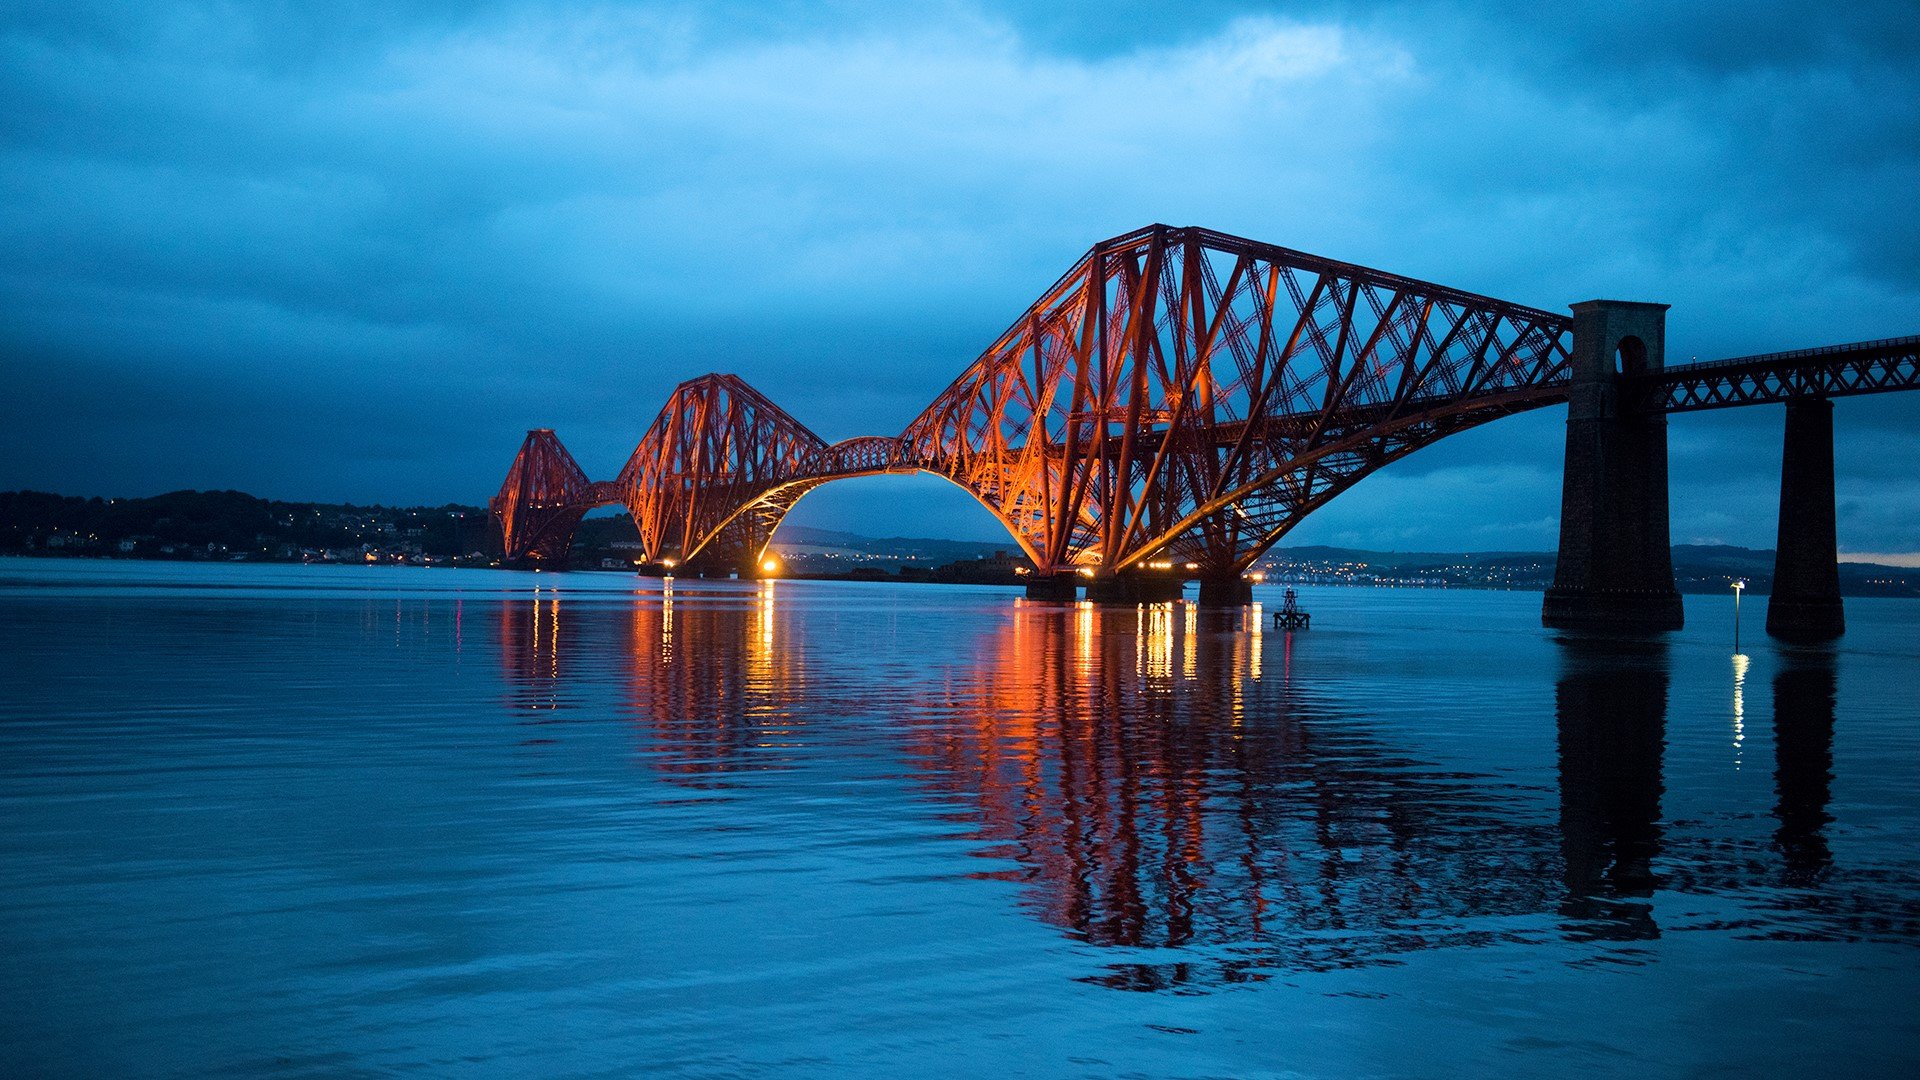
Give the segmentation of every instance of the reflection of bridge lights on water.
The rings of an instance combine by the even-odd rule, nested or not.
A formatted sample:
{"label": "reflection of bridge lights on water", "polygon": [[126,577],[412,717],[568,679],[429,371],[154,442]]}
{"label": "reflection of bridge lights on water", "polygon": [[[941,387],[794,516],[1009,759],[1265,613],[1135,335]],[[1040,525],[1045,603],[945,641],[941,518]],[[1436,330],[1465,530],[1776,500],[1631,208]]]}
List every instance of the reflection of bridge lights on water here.
{"label": "reflection of bridge lights on water", "polygon": [[[498,604],[500,638],[503,643],[503,658],[510,660],[509,681],[516,685],[514,707],[535,712],[553,711],[563,707],[557,691],[562,683],[562,627],[558,590],[537,590],[529,601]],[[460,616],[460,608],[456,605],[456,621]],[[456,634],[463,631],[456,623]]]}
{"label": "reflection of bridge lights on water", "polygon": [[555,590],[544,615],[539,594],[541,590],[536,587],[535,596],[530,606],[530,616],[532,621],[531,642],[534,654],[546,658],[548,679],[557,680],[559,675],[559,660],[560,598]]}
{"label": "reflection of bridge lights on water", "polygon": [[[1329,642],[1283,633],[1281,680],[1261,681],[1263,611],[1207,611],[1192,605],[1023,604],[932,630],[871,633],[860,657],[842,658],[848,615],[813,621],[811,587],[762,582],[641,589],[624,606],[571,602],[562,635],[556,595],[546,592],[532,614],[508,604],[500,638],[514,705],[530,723],[547,724],[603,697],[602,679],[621,680],[643,767],[690,788],[729,785],[728,774],[785,769],[832,754],[880,753],[891,781],[951,814],[984,859],[979,876],[1017,882],[1024,909],[1080,940],[1099,945],[1229,947],[1162,966],[1122,954],[1111,969],[1117,985],[1234,982],[1242,960],[1252,972],[1363,965],[1468,938],[1426,930],[1463,916],[1559,920],[1572,940],[1622,942],[1659,935],[1652,896],[1675,880],[1732,886],[1772,871],[1748,849],[1725,853],[1667,822],[1661,808],[1668,679],[1664,646],[1620,652],[1567,646],[1552,705],[1559,771],[1559,816],[1544,818],[1367,723],[1325,691]],[[1833,677],[1828,667],[1774,678],[1781,853],[1800,881],[1829,871],[1823,835],[1832,765]],[[1734,745],[1743,748],[1745,655],[1734,661]],[[885,718],[872,726],[813,723],[831,715]],[[927,647],[957,656],[925,675]],[[847,679],[844,666],[861,664],[890,677]],[[629,634],[631,663],[607,664]],[[1290,667],[1295,636],[1304,651],[1299,681]]]}
{"label": "reflection of bridge lights on water", "polygon": [[1197,676],[1197,653],[1198,609],[1196,605],[1185,605],[1183,630],[1184,634],[1182,671],[1184,678],[1191,680]]}
{"label": "reflection of bridge lights on water", "polygon": [[[660,654],[662,661],[669,663],[673,660],[673,581],[669,578],[663,580],[661,615]],[[636,619],[641,611],[636,608]],[[640,640],[640,636],[636,631],[636,640]]]}
{"label": "reflection of bridge lights on water", "polygon": [[1244,609],[1247,629],[1251,640],[1251,645],[1248,669],[1250,677],[1257,681],[1262,677],[1262,663],[1264,628],[1263,610],[1262,605],[1256,602],[1248,605]]}
{"label": "reflection of bridge lights on water", "polygon": [[1092,657],[1095,604],[1090,601],[1081,600],[1076,605],[1075,623],[1076,665],[1076,675],[1083,675],[1090,670]]}
{"label": "reflection of bridge lights on water", "polygon": [[1732,657],[1733,679],[1733,699],[1732,699],[1734,762],[1736,770],[1740,767],[1744,736],[1744,683],[1750,664],[1750,659],[1747,655],[1737,653]]}
{"label": "reflection of bridge lights on water", "polygon": [[755,610],[757,622],[757,638],[761,647],[754,659],[764,663],[770,663],[772,659],[771,651],[775,641],[774,620],[775,584],[771,580],[760,583],[756,598]]}
{"label": "reflection of bridge lights on water", "polygon": [[1174,637],[1173,604],[1169,602],[1137,606],[1136,611],[1136,673],[1149,678],[1170,679],[1173,674]]}

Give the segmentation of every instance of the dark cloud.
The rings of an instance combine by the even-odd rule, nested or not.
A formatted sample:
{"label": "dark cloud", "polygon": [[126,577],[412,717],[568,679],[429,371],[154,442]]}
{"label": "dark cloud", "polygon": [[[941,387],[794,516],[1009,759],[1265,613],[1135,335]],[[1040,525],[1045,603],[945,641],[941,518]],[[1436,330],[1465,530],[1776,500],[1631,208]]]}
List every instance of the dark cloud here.
{"label": "dark cloud", "polygon": [[[1203,224],[1551,308],[1598,295],[1671,301],[1670,345],[1679,360],[1913,332],[1920,327],[1920,78],[1910,61],[1920,42],[1911,4],[1721,6],[1631,3],[1572,18],[1549,5],[1497,4],[983,3],[845,4],[284,3],[68,3],[9,7],[0,18],[0,343],[13,390],[0,405],[0,485],[128,495],[182,486],[237,486],[280,497],[408,501],[478,500],[491,491],[526,426],[554,425],[591,471],[611,475],[674,383],[709,370],[737,371],[827,437],[897,430],[1091,242],[1154,220]],[[1548,546],[1558,499],[1559,417],[1546,411],[1448,440],[1367,481],[1302,527],[1296,539],[1406,547]],[[1748,410],[1673,423],[1675,536],[1771,543],[1779,410]],[[1864,550],[1920,550],[1918,403],[1881,398],[1841,405],[1842,542]],[[993,536],[993,521],[938,481],[883,480],[823,488],[798,513],[815,524]]]}

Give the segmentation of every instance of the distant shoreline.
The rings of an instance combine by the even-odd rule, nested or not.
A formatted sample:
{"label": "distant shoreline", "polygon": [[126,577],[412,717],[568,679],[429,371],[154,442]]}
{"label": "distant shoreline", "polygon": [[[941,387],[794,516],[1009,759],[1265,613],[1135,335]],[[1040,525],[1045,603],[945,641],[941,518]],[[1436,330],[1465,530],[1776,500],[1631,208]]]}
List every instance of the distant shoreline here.
{"label": "distant shoreline", "polygon": [[[342,568],[391,567],[428,570],[437,569],[495,570],[507,572],[530,572],[489,562],[334,561],[268,558],[216,559],[96,553],[30,552],[0,552],[0,559],[206,566],[305,566]],[[1289,585],[1316,588],[1506,592],[1543,593],[1545,584],[1499,584],[1405,578],[1361,581],[1332,579],[1322,575],[1270,575],[1262,584],[1269,586]],[[748,578],[748,583],[762,580],[1017,588],[1026,585],[1024,577],[1007,580],[970,580],[899,574],[791,572],[764,579]],[[1844,580],[1841,596],[1852,599],[1920,599],[1920,589],[1906,591],[1850,589]],[[607,577],[623,576],[662,581],[671,579],[628,570],[581,565],[553,571]],[[1724,589],[1697,582],[1677,582],[1676,587],[1683,595],[1720,595]],[[1768,596],[1767,589],[1756,586],[1747,588],[1748,596]],[[742,580],[680,578],[684,581],[709,580]],[[1883,570],[1899,571],[1903,568],[1878,567]],[[1871,564],[1841,564],[1861,567]]]}
{"label": "distant shoreline", "polygon": [[[236,491],[182,491],[135,499],[86,498],[31,491],[0,492],[0,554],[164,562],[488,567],[498,562],[499,528],[487,509],[478,506],[396,507],[270,501]],[[1020,585],[1033,568],[1013,540],[967,541],[925,537],[874,537],[795,524],[780,528],[770,551],[781,560],[781,577],[818,580],[892,580],[918,583]],[[1444,588],[1539,592],[1552,581],[1556,556],[1551,551],[1405,552],[1307,545],[1271,548],[1252,568],[1274,581],[1313,585]],[[1770,593],[1774,552],[1727,545],[1682,545],[1671,547],[1676,589],[1687,594],[1716,594],[1743,580],[1754,596]],[[573,569],[626,574],[644,559],[644,547],[630,517],[609,516],[582,521],[569,560]],[[1920,568],[1843,561],[1838,567],[1842,596],[1920,596]]]}

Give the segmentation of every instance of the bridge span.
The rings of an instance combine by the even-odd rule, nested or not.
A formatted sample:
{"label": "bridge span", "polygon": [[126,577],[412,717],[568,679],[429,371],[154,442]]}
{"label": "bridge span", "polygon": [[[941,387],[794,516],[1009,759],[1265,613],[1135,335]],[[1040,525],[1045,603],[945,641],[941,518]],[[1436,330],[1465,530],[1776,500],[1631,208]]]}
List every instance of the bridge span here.
{"label": "bridge span", "polygon": [[614,481],[592,481],[549,428],[530,431],[492,505],[509,561],[561,565],[580,521],[593,506],[623,505],[634,518],[648,562],[693,572],[753,574],[781,519],[811,489],[833,480],[884,473],[928,472],[966,489],[999,520],[1036,569],[1028,595],[1133,602],[1176,597],[1183,577],[1198,577],[1202,604],[1248,601],[1247,568],[1304,517],[1377,469],[1441,438],[1528,409],[1568,404],[1568,446],[1559,566],[1542,615],[1549,627],[1677,629],[1681,615],[1668,552],[1665,416],[1671,412],[1781,402],[1789,407],[1779,566],[1768,628],[1785,636],[1830,637],[1841,631],[1834,538],[1830,398],[1920,387],[1920,336],[1672,367],[1664,365],[1664,305],[1599,300],[1573,305],[1571,317],[1199,228],[1155,225],[1094,245],[899,434],[827,442],[736,376],[710,374],[677,386]]}

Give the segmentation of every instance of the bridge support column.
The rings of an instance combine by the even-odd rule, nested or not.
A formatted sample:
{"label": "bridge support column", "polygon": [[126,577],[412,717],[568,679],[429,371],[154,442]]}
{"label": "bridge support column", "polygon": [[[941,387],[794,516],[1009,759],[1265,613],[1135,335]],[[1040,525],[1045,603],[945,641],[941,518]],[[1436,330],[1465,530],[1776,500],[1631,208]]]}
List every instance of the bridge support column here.
{"label": "bridge support column", "polygon": [[1845,624],[1838,579],[1834,475],[1832,401],[1823,398],[1796,399],[1787,403],[1775,568],[1766,624],[1768,634],[1792,642],[1828,641],[1843,635]]}
{"label": "bridge support column", "polygon": [[1252,584],[1239,574],[1235,573],[1230,575],[1202,577],[1199,583],[1198,603],[1204,607],[1230,607],[1251,604],[1253,599]]}
{"label": "bridge support column", "polygon": [[1078,576],[1071,573],[1060,573],[1048,575],[1037,575],[1029,580],[1024,589],[1027,600],[1058,602],[1074,602],[1077,598]]}
{"label": "bridge support column", "polygon": [[1646,409],[1620,391],[1621,378],[1663,368],[1665,305],[1616,301],[1593,301],[1575,304],[1560,543],[1554,583],[1544,597],[1542,622],[1551,628],[1635,632],[1674,630],[1683,626],[1682,602],[1673,584],[1669,525],[1666,421],[1664,413]]}
{"label": "bridge support column", "polygon": [[1096,603],[1128,605],[1169,602],[1181,599],[1183,592],[1183,583],[1180,578],[1167,574],[1124,572],[1088,579],[1086,598]]}

